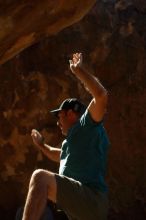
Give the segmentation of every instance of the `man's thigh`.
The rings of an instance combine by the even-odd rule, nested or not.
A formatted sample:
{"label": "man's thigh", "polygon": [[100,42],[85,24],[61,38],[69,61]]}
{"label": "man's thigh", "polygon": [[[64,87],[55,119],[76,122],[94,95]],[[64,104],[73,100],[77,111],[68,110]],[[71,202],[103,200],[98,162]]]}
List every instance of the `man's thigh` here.
{"label": "man's thigh", "polygon": [[79,181],[75,181],[75,180],[64,176],[56,175],[55,174],[57,186],[57,203],[60,207],[60,208],[64,210],[69,217],[70,219],[75,220],[75,219],[80,220],[106,220],[107,217],[108,205],[107,197],[103,194],[99,192],[100,193],[97,193],[93,192],[90,188],[86,186],[81,184]]}

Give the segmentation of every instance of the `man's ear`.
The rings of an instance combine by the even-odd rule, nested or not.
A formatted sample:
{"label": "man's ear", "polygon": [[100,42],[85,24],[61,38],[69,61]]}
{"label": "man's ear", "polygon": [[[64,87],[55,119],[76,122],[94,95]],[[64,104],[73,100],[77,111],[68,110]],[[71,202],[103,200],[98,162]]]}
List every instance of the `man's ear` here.
{"label": "man's ear", "polygon": [[68,117],[72,117],[74,113],[72,109],[69,109],[67,112]]}
{"label": "man's ear", "polygon": [[68,117],[71,121],[75,122],[78,118],[77,114],[71,109],[69,110],[68,111]]}

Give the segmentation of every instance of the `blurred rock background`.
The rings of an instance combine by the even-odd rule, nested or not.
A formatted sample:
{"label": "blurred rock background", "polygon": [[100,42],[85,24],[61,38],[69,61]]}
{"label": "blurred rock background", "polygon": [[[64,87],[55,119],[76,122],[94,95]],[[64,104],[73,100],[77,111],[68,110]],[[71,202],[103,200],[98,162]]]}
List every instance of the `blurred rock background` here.
{"label": "blurred rock background", "polygon": [[[56,146],[63,140],[60,132],[56,125],[55,119],[50,115],[49,110],[59,105],[62,100],[69,97],[78,97],[87,104],[91,98],[89,94],[85,91],[83,87],[70,72],[68,62],[73,52],[80,51],[84,54],[84,60],[88,67],[102,82],[109,92],[109,99],[108,110],[105,119],[105,126],[109,134],[111,145],[107,177],[107,181],[109,185],[110,207],[109,219],[114,220],[146,220],[146,142],[145,138],[146,128],[146,117],[145,119],[146,99],[146,4],[145,0],[102,0],[96,2],[89,12],[79,21],[75,19],[70,26],[58,31],[52,33],[48,36],[44,35],[40,35],[36,40],[32,40],[29,47],[25,38],[26,49],[25,49],[23,40],[18,42],[21,50],[14,46],[16,52],[9,57],[11,51],[1,54],[0,79],[0,188],[0,219],[7,220],[13,220],[18,207],[24,203],[31,174],[37,168],[49,169],[55,172],[58,170],[58,165],[50,161],[34,147],[30,135],[32,127],[38,129],[45,137],[46,141],[52,145]],[[9,38],[2,41],[6,44]],[[9,51],[6,47],[2,51]],[[16,33],[14,27],[12,32]],[[8,5],[11,1],[6,1]],[[23,46],[21,49],[21,41]]]}

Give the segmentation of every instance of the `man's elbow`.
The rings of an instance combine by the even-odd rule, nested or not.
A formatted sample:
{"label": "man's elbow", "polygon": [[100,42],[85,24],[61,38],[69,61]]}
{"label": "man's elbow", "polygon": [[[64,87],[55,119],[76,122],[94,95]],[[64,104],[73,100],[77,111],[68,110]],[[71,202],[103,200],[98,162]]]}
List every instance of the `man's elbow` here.
{"label": "man's elbow", "polygon": [[103,98],[107,100],[108,98],[108,91],[105,89],[104,88],[103,94]]}
{"label": "man's elbow", "polygon": [[95,98],[96,98],[96,97],[101,99],[102,101],[102,99],[106,101],[107,101],[108,97],[108,91],[104,88],[103,87],[99,93],[97,93],[97,94]]}
{"label": "man's elbow", "polygon": [[104,107],[105,108],[106,108],[108,100],[108,93],[106,89],[103,89],[105,90],[101,90],[103,91],[99,93],[101,94],[97,94],[94,98],[94,101],[97,105],[98,107],[100,105]]}

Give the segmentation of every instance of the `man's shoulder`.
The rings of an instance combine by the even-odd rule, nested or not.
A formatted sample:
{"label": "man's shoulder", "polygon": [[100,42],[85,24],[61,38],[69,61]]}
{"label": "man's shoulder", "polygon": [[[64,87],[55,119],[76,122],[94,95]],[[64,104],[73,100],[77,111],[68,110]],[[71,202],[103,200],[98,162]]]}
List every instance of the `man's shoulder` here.
{"label": "man's shoulder", "polygon": [[79,121],[80,121],[81,126],[87,126],[85,125],[90,126],[103,126],[103,120],[102,120],[98,122],[94,121],[89,111],[88,110],[87,108],[86,110],[82,116],[81,116]]}

